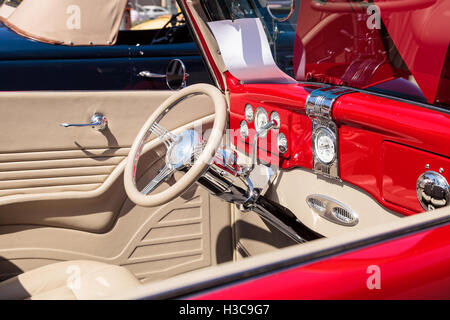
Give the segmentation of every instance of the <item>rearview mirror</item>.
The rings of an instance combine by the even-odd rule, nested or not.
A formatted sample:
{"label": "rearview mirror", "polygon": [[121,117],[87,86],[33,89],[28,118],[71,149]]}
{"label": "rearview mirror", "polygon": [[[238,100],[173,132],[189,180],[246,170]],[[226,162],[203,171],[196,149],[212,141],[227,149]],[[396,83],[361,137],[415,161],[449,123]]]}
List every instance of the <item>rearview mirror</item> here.
{"label": "rearview mirror", "polygon": [[270,16],[275,20],[281,22],[288,20],[292,15],[294,12],[295,8],[295,4],[294,0],[267,0],[267,9]]}
{"label": "rearview mirror", "polygon": [[166,79],[167,85],[170,89],[174,90],[178,90],[184,88],[186,85],[186,79],[188,76],[184,63],[180,60],[178,59],[174,59],[169,62],[166,72]]}

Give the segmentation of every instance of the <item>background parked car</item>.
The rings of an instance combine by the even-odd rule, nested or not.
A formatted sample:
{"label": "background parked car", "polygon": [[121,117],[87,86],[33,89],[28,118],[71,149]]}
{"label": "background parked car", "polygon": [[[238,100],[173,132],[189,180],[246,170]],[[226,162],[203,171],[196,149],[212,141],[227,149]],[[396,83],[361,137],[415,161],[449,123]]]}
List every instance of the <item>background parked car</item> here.
{"label": "background parked car", "polygon": [[81,46],[71,46],[45,43],[32,40],[16,33],[0,22],[0,72],[2,76],[0,80],[0,90],[4,91],[41,90],[138,90],[155,89],[168,90],[165,79],[161,77],[146,78],[139,75],[142,71],[148,71],[153,74],[164,75],[169,61],[176,58],[182,60],[190,76],[187,80],[187,84],[202,83],[210,83],[211,81],[196,45],[192,40],[189,30],[184,21],[177,21],[177,25],[173,27],[169,25],[166,29],[140,30],[133,30],[126,28],[119,31],[116,43],[110,46],[101,45]]}
{"label": "background parked car", "polygon": [[132,30],[146,30],[161,29],[172,19],[172,15],[163,15],[154,19],[148,20],[134,25],[131,29]]}
{"label": "background parked car", "polygon": [[144,9],[146,14],[149,18],[150,19],[154,19],[162,15],[170,15],[170,12],[166,9],[162,7],[158,6],[152,6],[148,5],[150,6],[143,6]]}

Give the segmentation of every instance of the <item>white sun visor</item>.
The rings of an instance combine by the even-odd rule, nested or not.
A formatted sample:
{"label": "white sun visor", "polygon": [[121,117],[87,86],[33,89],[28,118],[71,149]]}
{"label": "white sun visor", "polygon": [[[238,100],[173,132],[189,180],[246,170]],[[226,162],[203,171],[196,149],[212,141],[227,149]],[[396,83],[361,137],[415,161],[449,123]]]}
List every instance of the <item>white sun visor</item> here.
{"label": "white sun visor", "polygon": [[229,72],[234,76],[240,80],[247,83],[262,83],[266,82],[275,83],[297,83],[297,81],[283,72],[276,64],[273,58],[271,50],[261,22],[258,18],[243,18],[245,19],[215,21],[208,24],[218,44],[222,58]]}
{"label": "white sun visor", "polygon": [[6,0],[0,8],[0,20],[6,25],[17,33],[29,38],[42,42],[69,45],[110,45],[115,43],[127,2],[126,0],[11,0]]}
{"label": "white sun visor", "polygon": [[16,3],[6,0],[3,5],[0,6],[0,18],[2,18],[7,19],[15,10],[18,4],[20,4],[21,3]]}

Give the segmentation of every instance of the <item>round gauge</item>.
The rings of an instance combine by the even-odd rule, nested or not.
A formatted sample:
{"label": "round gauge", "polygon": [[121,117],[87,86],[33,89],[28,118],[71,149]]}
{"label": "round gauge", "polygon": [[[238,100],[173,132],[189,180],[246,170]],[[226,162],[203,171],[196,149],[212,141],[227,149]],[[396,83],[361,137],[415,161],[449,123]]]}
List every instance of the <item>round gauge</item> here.
{"label": "round gauge", "polygon": [[251,123],[253,120],[254,115],[253,108],[250,104],[247,104],[245,108],[245,117],[248,122]]}
{"label": "round gauge", "polygon": [[288,146],[288,142],[286,137],[283,133],[279,133],[277,137],[277,143],[279,151],[283,154],[287,152]]}
{"label": "round gauge", "polygon": [[332,131],[324,127],[320,127],[316,132],[314,140],[314,150],[315,154],[319,161],[325,164],[331,164],[335,160],[336,154],[336,137]]}
{"label": "round gauge", "polygon": [[273,111],[270,116],[270,120],[272,121],[273,119],[276,123],[276,126],[273,128],[277,130],[279,129],[281,125],[281,121],[280,116],[276,111]]}
{"label": "round gauge", "polygon": [[241,121],[240,128],[240,133],[242,138],[247,139],[249,135],[249,129],[246,121],[242,120],[244,121]]}
{"label": "round gauge", "polygon": [[[255,128],[257,132],[269,122],[267,121],[269,121],[267,112],[261,107],[258,107],[255,113]],[[262,136],[259,137],[264,137],[267,135],[267,131],[260,135]]]}

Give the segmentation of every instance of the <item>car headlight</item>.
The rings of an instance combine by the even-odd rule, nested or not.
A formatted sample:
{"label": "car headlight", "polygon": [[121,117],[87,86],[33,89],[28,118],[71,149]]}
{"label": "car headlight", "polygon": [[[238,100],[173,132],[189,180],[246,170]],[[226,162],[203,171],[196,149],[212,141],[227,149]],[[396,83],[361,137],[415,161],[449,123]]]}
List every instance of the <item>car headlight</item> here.
{"label": "car headlight", "polygon": [[[261,107],[260,107],[256,110],[255,115],[255,128],[257,132],[267,124],[269,120],[267,112]],[[263,133],[260,137],[264,137],[267,135],[267,131]]]}
{"label": "car headlight", "polygon": [[253,107],[249,104],[247,104],[245,108],[245,118],[250,124],[253,120],[254,115],[253,108]]}
{"label": "car headlight", "polygon": [[327,165],[332,163],[336,158],[336,137],[332,131],[325,127],[321,127],[317,129],[314,137],[314,141],[313,145],[315,154],[319,161]]}
{"label": "car headlight", "polygon": [[240,133],[242,138],[247,139],[249,135],[249,129],[246,121],[244,119],[242,122],[241,120],[240,127]]}

